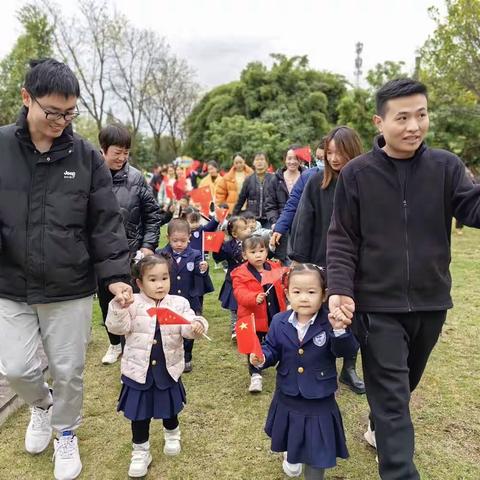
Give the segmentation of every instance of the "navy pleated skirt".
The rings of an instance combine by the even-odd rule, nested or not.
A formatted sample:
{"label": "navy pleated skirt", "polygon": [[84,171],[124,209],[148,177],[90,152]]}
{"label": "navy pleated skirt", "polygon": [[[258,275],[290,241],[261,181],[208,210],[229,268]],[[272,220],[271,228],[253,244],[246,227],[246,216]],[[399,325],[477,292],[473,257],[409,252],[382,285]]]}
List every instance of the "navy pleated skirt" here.
{"label": "navy pleated skirt", "polygon": [[160,389],[153,384],[148,390],[140,390],[130,386],[123,384],[120,394],[117,410],[124,412],[125,417],[130,420],[163,419],[168,419],[173,417],[179,413],[183,408],[186,401],[186,392],[180,378],[174,386],[164,389]]}
{"label": "navy pleated skirt", "polygon": [[225,280],[220,290],[219,299],[221,303],[222,308],[230,310],[237,311],[238,309],[238,305],[234,295],[233,290],[232,282],[228,280]]}
{"label": "navy pleated skirt", "polygon": [[310,465],[317,468],[330,468],[336,466],[336,458],[348,458],[348,453],[341,415],[333,395],[322,399],[308,399],[298,396],[294,397],[286,395],[277,390],[274,395],[269,411],[265,427],[265,431],[271,439],[271,450],[275,452],[287,452],[287,462],[292,463],[301,463]]}

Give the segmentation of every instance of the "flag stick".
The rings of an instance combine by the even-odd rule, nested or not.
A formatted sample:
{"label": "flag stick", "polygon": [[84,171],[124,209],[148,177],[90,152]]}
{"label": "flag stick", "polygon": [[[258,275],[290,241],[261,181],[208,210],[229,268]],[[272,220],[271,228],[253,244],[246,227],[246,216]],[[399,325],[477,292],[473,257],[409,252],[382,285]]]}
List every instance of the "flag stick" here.
{"label": "flag stick", "polygon": [[203,334],[201,335],[207,339],[207,340],[211,341],[213,340],[204,333]]}
{"label": "flag stick", "polygon": [[272,283],[270,287],[265,291],[265,294],[268,295],[268,294],[273,287],[274,287],[274,283]]}
{"label": "flag stick", "polygon": [[204,243],[204,230],[202,230],[202,261],[205,261]]}

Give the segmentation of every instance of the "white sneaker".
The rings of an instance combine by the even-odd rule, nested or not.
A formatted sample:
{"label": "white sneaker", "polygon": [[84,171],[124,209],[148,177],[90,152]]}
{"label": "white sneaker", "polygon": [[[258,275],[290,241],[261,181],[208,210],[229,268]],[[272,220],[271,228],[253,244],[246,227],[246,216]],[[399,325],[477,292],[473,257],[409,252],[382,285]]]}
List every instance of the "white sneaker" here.
{"label": "white sneaker", "polygon": [[282,465],[283,470],[285,474],[289,477],[299,477],[302,473],[302,469],[303,465],[302,463],[298,463],[294,464],[287,461],[287,452],[283,452],[284,459]]}
{"label": "white sneaker", "polygon": [[251,377],[250,385],[249,388],[249,392],[252,393],[257,393],[262,391],[262,377],[259,373],[254,373]]}
{"label": "white sneaker", "polygon": [[142,444],[133,444],[133,448],[130,465],[128,473],[129,476],[134,478],[146,476],[148,468],[152,461],[152,457],[150,453],[150,445],[148,441]]}
{"label": "white sneaker", "polygon": [[108,365],[113,364],[116,362],[122,353],[122,348],[121,344],[117,344],[119,345],[109,345],[108,349],[106,353],[102,359],[102,364]]}
{"label": "white sneaker", "polygon": [[55,462],[54,473],[55,480],[72,480],[76,478],[80,475],[82,469],[82,465],[79,453],[78,444],[78,440],[75,434],[70,431],[64,431],[59,438],[54,440],[54,458]]}
{"label": "white sneaker", "polygon": [[181,435],[180,428],[178,427],[173,430],[168,430],[164,428],[164,437],[165,441],[164,450],[164,454],[171,456],[178,455],[181,451],[181,445],[180,441],[181,439]]}
{"label": "white sneaker", "polygon": [[31,407],[31,418],[26,431],[25,440],[25,446],[27,453],[36,454],[43,452],[49,445],[52,435],[51,419],[52,413],[52,405],[47,410],[37,407]]}
{"label": "white sneaker", "polygon": [[371,429],[371,425],[369,421],[367,430],[364,434],[364,438],[369,445],[376,449],[377,448],[376,441],[375,431]]}

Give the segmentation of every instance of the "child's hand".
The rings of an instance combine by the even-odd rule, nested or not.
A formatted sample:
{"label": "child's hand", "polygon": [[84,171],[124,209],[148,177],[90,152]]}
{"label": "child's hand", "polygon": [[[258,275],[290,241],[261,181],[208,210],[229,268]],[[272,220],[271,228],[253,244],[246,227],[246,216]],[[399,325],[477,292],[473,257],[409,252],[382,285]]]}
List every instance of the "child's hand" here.
{"label": "child's hand", "polygon": [[202,274],[206,272],[208,269],[208,263],[205,261],[201,261],[199,264],[199,269]]}
{"label": "child's hand", "polygon": [[259,293],[256,298],[256,302],[257,304],[261,304],[265,299],[266,297],[266,293]]}
{"label": "child's hand", "polygon": [[205,332],[205,329],[202,323],[196,320],[191,323],[192,329],[192,331],[194,335],[199,337],[200,336]]}
{"label": "child's hand", "polygon": [[336,309],[329,313],[328,317],[331,325],[333,329],[344,329],[348,327],[349,325],[345,319],[345,317],[347,314],[344,309],[346,307],[337,307]]}
{"label": "child's hand", "polygon": [[250,361],[250,362],[253,366],[257,367],[265,362],[265,357],[263,354],[261,358],[256,355],[257,354],[251,353],[249,357]]}

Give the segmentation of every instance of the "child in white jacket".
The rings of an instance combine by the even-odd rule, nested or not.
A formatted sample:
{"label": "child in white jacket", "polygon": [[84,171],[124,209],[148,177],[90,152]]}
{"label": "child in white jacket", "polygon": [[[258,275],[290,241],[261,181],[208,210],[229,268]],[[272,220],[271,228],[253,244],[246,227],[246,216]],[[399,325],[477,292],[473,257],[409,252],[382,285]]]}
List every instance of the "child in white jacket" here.
{"label": "child in white jacket", "polygon": [[[122,384],[118,408],[132,422],[133,449],[129,472],[129,477],[144,477],[152,460],[149,445],[149,429],[151,419],[163,419],[165,440],[164,453],[168,455],[176,455],[181,451],[179,422],[177,416],[186,401],[186,395],[180,376],[184,369],[184,359],[183,338],[197,338],[207,331],[208,323],[203,317],[195,315],[186,298],[169,294],[171,257],[165,255],[146,256],[134,266],[133,274],[141,293],[134,295],[134,303],[126,308],[122,308],[114,299],[110,304],[106,322],[107,329],[112,333],[125,336],[125,347],[121,362]],[[185,324],[159,324],[155,308],[169,309],[191,323]]]}

